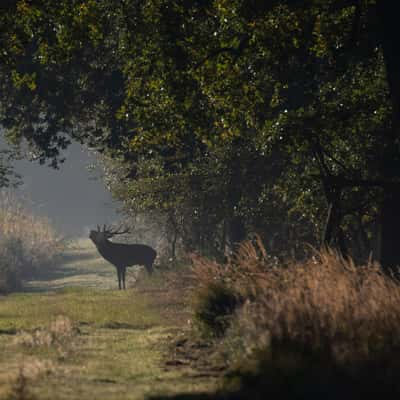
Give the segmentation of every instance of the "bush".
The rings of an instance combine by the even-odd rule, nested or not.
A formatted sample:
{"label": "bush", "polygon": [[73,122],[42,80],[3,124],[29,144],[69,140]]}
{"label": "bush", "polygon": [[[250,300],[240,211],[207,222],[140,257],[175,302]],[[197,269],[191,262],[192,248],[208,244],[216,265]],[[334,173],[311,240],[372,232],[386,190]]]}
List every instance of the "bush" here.
{"label": "bush", "polygon": [[233,290],[223,283],[213,283],[199,291],[196,301],[195,312],[195,319],[199,326],[202,333],[206,335],[216,336],[218,337],[223,336],[230,323],[233,314],[242,302],[241,297]]}
{"label": "bush", "polygon": [[42,268],[51,264],[60,250],[60,242],[54,230],[51,226],[47,219],[36,216],[23,207],[23,206],[11,192],[2,191],[0,194],[0,292],[7,292],[20,289],[22,279],[31,277],[38,273]]}

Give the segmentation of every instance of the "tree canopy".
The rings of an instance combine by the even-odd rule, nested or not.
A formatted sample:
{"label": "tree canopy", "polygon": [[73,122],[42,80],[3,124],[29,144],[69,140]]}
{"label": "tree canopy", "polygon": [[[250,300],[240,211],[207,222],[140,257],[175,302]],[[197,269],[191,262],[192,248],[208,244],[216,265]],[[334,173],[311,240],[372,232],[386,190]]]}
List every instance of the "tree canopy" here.
{"label": "tree canopy", "polygon": [[57,165],[60,148],[64,148],[73,137],[105,154],[110,189],[135,212],[162,212],[187,247],[204,248],[220,253],[227,242],[237,242],[250,232],[260,232],[272,247],[294,247],[302,242],[337,244],[345,252],[379,252],[378,231],[384,236],[383,258],[387,264],[400,263],[400,258],[390,240],[400,218],[397,203],[399,199],[400,151],[397,117],[395,59],[393,53],[394,28],[389,6],[377,5],[376,1],[291,0],[262,2],[251,0],[178,1],[92,0],[52,1],[48,0],[3,1],[0,17],[0,121],[10,142],[27,141],[41,161]]}

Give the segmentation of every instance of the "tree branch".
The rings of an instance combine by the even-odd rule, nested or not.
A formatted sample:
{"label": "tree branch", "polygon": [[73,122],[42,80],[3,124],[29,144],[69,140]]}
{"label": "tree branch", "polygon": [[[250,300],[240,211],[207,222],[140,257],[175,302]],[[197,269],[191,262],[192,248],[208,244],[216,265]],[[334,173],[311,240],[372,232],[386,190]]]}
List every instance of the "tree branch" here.
{"label": "tree branch", "polygon": [[234,62],[238,61],[237,60],[243,52],[246,46],[249,41],[249,37],[246,33],[242,39],[239,44],[237,48],[233,47],[222,47],[213,51],[208,55],[201,61],[195,65],[194,69],[198,69],[208,61],[216,57],[221,54],[225,53],[229,53],[233,55],[234,57]]}

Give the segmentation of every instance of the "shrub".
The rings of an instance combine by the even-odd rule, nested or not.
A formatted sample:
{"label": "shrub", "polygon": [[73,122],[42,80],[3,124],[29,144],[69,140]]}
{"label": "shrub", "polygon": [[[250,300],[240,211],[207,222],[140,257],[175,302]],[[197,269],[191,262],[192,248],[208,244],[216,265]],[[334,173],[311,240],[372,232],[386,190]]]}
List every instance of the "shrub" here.
{"label": "shrub", "polygon": [[216,336],[219,337],[223,335],[230,324],[230,321],[234,312],[242,302],[241,298],[236,292],[226,285],[222,283],[215,282],[199,291],[196,301],[195,312],[195,320],[198,322],[201,332],[206,335]]}

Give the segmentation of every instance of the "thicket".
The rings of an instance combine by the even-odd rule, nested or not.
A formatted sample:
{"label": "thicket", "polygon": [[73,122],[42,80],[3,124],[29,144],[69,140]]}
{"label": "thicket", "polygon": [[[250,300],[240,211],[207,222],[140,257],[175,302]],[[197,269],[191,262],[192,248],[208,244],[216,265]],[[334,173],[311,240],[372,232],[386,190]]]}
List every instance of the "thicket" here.
{"label": "thicket", "polygon": [[393,242],[400,220],[398,211],[400,166],[398,66],[397,36],[394,5],[373,1],[274,1],[255,4],[251,1],[178,2],[129,0],[123,3],[108,1],[61,1],[56,9],[48,3],[5,2],[0,13],[2,54],[0,58],[0,122],[9,141],[16,144],[28,143],[36,159],[56,166],[61,157],[60,152],[74,138],[101,152],[108,160],[108,183],[115,196],[124,202],[130,214],[156,215],[170,243],[170,253],[173,259],[178,250],[197,251],[220,258],[235,249],[235,244],[254,232],[260,234],[270,250],[276,254],[302,256],[303,243],[328,244],[363,261],[371,254],[389,268],[400,263],[400,254]]}
{"label": "thicket", "polygon": [[[343,392],[346,399],[371,391],[394,396],[400,392],[399,380],[400,328],[400,285],[396,279],[383,273],[380,266],[372,262],[359,266],[330,248],[316,252],[306,261],[300,263],[295,261],[279,266],[268,257],[260,241],[256,243],[244,242],[235,257],[226,264],[221,265],[200,257],[195,257],[193,273],[200,286],[197,293],[202,301],[198,302],[194,314],[201,324],[212,327],[214,332],[223,333],[223,354],[229,361],[231,367],[226,380],[226,388],[232,391],[234,398],[260,398],[277,392],[284,398],[306,398],[320,395],[321,391],[330,391],[333,398]],[[226,312],[226,298],[219,295],[221,285],[231,298],[239,298],[243,301]],[[224,332],[220,330],[219,317],[224,321]],[[209,301],[204,301],[204,293],[208,294]],[[213,312],[213,321],[208,317]]]}
{"label": "thicket", "polygon": [[61,244],[58,236],[47,219],[39,216],[35,215],[22,204],[12,192],[8,191],[0,191],[0,293],[8,292],[20,289],[22,284],[22,280],[33,277],[38,274],[40,270],[50,266],[61,249]]}

